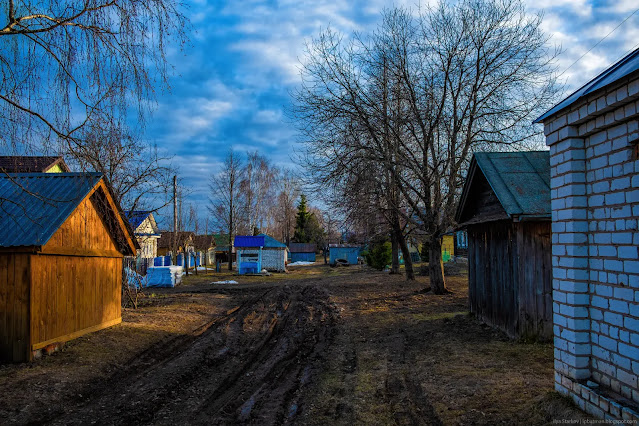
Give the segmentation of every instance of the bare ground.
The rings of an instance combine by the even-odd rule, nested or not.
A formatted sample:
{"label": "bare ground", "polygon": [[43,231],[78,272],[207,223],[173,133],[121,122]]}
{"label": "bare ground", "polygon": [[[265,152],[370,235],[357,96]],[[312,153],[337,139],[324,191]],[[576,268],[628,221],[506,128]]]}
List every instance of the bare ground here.
{"label": "bare ground", "polygon": [[[123,311],[123,324],[70,342],[63,350],[30,364],[0,366],[0,423],[5,424],[353,424],[546,424],[554,420],[583,418],[582,413],[552,391],[552,347],[548,344],[523,344],[510,341],[504,335],[480,323],[467,313],[467,281],[459,276],[447,279],[452,294],[438,297],[425,290],[429,284],[424,276],[409,284],[403,278],[365,269],[313,266],[269,277],[232,277],[228,274],[193,275],[177,288],[148,291],[139,309]],[[231,278],[241,282],[237,285],[214,285],[209,282]]]}

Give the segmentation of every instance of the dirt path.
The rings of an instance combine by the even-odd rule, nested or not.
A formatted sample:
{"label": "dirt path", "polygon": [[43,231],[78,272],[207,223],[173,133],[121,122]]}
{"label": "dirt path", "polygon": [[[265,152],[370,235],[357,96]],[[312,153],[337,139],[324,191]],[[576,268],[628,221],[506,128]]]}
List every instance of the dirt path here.
{"label": "dirt path", "polygon": [[224,316],[216,319],[193,333],[149,349],[128,366],[124,374],[120,374],[104,384],[103,393],[92,389],[93,396],[86,402],[51,420],[56,424],[82,424],[101,423],[107,413],[110,424],[229,424],[241,422],[260,424],[281,424],[293,420],[297,413],[298,397],[305,384],[314,360],[328,344],[334,321],[334,308],[329,304],[326,292],[317,286],[287,286],[273,287],[247,299]]}
{"label": "dirt path", "polygon": [[401,277],[353,268],[344,270],[314,267],[283,276],[251,279],[240,285],[211,285],[209,276],[194,277],[185,285],[148,294],[141,309],[126,311],[123,325],[77,339],[62,352],[28,365],[0,367],[0,423],[107,424],[299,424],[320,425],[387,424],[412,425],[469,424],[543,424],[557,418],[578,418],[580,413],[552,392],[552,347],[548,345],[524,345],[513,342],[467,315],[466,280],[450,278],[451,295],[437,296],[424,291],[428,281],[423,277],[409,284]]}

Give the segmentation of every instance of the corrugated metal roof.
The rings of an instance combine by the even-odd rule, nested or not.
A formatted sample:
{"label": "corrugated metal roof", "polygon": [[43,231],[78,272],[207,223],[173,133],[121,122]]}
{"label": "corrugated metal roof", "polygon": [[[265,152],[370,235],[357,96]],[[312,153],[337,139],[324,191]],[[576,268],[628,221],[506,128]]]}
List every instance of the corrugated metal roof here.
{"label": "corrugated metal roof", "polygon": [[272,237],[265,234],[260,234],[257,236],[236,236],[234,242],[235,247],[252,247],[275,248],[287,248],[285,244],[280,242]]}
{"label": "corrugated metal roof", "polygon": [[264,237],[265,243],[264,241],[265,245],[264,247],[269,248],[283,248],[287,249],[287,246],[283,243],[268,235],[264,234],[259,234],[259,236]]}
{"label": "corrugated metal roof", "polygon": [[534,123],[538,123],[542,122],[547,118],[566,108],[585,96],[615,82],[620,79],[638,70],[639,70],[639,48],[632,52],[605,70],[551,109],[534,121]]}
{"label": "corrugated metal roof", "polygon": [[151,213],[150,211],[128,211],[123,213],[135,231],[142,223]]}
{"label": "corrugated metal roof", "polygon": [[290,243],[289,246],[289,250],[293,253],[315,253],[316,249],[316,245],[312,243]]}
{"label": "corrugated metal roof", "polygon": [[39,246],[45,245],[55,232],[65,221],[89,192],[98,184],[102,177],[101,173],[30,173],[28,174],[18,174],[0,175],[0,209],[2,213],[0,217],[0,247]]}
{"label": "corrugated metal roof", "polygon": [[262,236],[235,236],[234,243],[234,247],[265,247],[265,238]]}
{"label": "corrugated metal roof", "polygon": [[529,152],[493,152],[475,153],[474,158],[506,212],[509,216],[518,215],[551,216],[550,191],[550,156],[549,151],[531,151]]}

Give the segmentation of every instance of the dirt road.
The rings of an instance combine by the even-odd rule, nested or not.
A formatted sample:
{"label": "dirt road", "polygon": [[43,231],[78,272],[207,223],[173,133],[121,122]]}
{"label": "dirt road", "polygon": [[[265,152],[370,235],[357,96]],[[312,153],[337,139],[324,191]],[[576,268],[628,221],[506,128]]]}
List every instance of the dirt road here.
{"label": "dirt road", "polygon": [[[436,296],[424,291],[426,278],[407,285],[402,278],[369,271],[337,270],[315,267],[275,280],[253,280],[243,285],[209,285],[211,277],[192,277],[189,285],[153,293],[138,311],[126,311],[123,325],[71,343],[62,351],[28,366],[0,366],[0,417],[8,423],[99,424],[378,424],[542,424],[555,418],[573,418],[580,414],[565,401],[548,392],[552,389],[552,348],[548,345],[518,345],[466,315],[466,291],[464,279],[450,278],[451,295]],[[130,353],[116,351],[128,347]]]}

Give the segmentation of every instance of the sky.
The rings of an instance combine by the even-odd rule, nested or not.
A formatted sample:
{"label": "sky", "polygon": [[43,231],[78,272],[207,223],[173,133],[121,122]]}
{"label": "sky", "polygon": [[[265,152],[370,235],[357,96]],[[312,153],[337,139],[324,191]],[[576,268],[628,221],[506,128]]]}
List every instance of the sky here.
{"label": "sky", "polygon": [[[191,22],[191,43],[182,50],[170,49],[168,60],[174,67],[174,74],[169,81],[170,91],[159,95],[156,108],[147,125],[145,138],[157,145],[162,152],[171,155],[182,179],[191,191],[187,201],[196,206],[202,219],[205,215],[209,197],[208,183],[212,174],[219,172],[221,164],[230,147],[241,152],[257,150],[271,159],[276,166],[295,168],[293,152],[298,141],[295,125],[286,115],[291,105],[291,93],[300,82],[299,68],[304,56],[305,43],[328,26],[344,34],[371,31],[380,20],[382,10],[396,5],[414,7],[418,2],[405,0],[394,2],[378,0],[186,0],[186,13]],[[524,0],[531,14],[544,12],[542,28],[551,36],[551,43],[563,49],[557,61],[568,95],[634,48],[639,47],[639,5],[636,0],[591,1],[587,0]],[[630,15],[626,22],[609,35],[612,30]]]}

